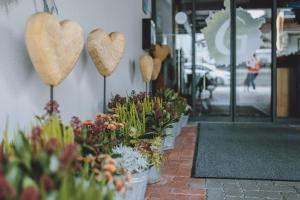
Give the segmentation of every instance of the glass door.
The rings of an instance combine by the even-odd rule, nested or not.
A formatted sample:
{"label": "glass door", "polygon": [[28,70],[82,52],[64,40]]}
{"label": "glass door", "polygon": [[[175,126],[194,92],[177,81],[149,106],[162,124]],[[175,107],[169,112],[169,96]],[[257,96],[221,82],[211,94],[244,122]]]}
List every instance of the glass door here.
{"label": "glass door", "polygon": [[273,0],[216,0],[212,1],[202,0],[193,0],[189,1],[181,0],[174,7],[174,28],[176,48],[176,60],[179,76],[179,84],[181,93],[187,96],[190,103],[193,107],[196,120],[207,120],[220,121],[224,119],[230,121],[262,121],[266,122],[300,117],[300,88],[300,72],[299,68],[300,58],[300,2],[292,0],[277,1]]}
{"label": "glass door", "polygon": [[257,0],[250,0],[246,1],[242,0],[237,0],[236,19],[236,77],[235,86],[236,92],[236,120],[239,121],[262,121],[260,120],[270,121],[271,114],[272,72],[272,4],[272,0],[259,1]]}
{"label": "glass door", "polygon": [[[195,96],[197,115],[199,119],[239,121],[271,121],[272,73],[272,0],[261,1],[255,0],[250,0],[246,1],[240,0],[233,1],[227,0],[212,1],[196,0],[195,13],[195,27],[194,31],[195,43],[195,75],[194,79],[196,87],[194,92]],[[232,7],[231,2],[236,2],[236,8],[234,14],[231,11]],[[231,16],[235,16],[235,23],[232,24]],[[232,36],[236,36],[233,44],[231,41]]]}
{"label": "glass door", "polygon": [[231,59],[231,45],[230,38],[231,34],[230,19],[230,2],[225,2],[222,0],[213,1],[209,2],[205,0],[196,0],[194,37],[195,37],[195,92],[195,104],[197,111],[197,117],[203,120],[214,118],[218,120],[222,119],[229,120],[231,113],[230,109],[231,103]]}

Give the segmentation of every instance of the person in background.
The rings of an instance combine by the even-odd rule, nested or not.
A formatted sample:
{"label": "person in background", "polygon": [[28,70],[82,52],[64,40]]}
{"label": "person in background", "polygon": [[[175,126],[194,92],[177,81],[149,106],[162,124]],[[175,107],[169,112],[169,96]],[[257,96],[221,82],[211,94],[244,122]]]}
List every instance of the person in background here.
{"label": "person in background", "polygon": [[259,74],[261,66],[260,60],[256,57],[256,54],[252,54],[254,55],[246,62],[247,66],[247,77],[245,83],[247,86],[248,92],[250,88],[251,85],[254,90],[256,89],[256,87],[255,80]]}

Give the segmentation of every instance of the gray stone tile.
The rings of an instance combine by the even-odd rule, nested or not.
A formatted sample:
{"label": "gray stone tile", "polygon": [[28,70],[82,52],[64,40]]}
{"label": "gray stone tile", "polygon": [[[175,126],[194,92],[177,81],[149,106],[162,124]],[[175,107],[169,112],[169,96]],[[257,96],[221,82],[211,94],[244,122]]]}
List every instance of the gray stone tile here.
{"label": "gray stone tile", "polygon": [[226,197],[226,200],[244,200],[244,198],[240,197]]}
{"label": "gray stone tile", "polygon": [[222,190],[218,190],[214,189],[215,190],[208,190],[207,193],[207,200],[226,200],[224,194]]}
{"label": "gray stone tile", "polygon": [[282,185],[263,185],[259,186],[259,189],[265,191],[270,191],[285,192],[296,192],[296,191],[294,187],[285,185],[286,186]]}
{"label": "gray stone tile", "polygon": [[254,198],[264,198],[279,199],[281,198],[280,192],[276,192],[262,191],[246,191],[244,192],[245,196],[245,197]]}
{"label": "gray stone tile", "polygon": [[281,181],[275,181],[274,183],[275,185],[290,186],[299,186],[300,188],[300,182],[295,182]]}
{"label": "gray stone tile", "polygon": [[239,181],[239,184],[243,190],[257,190],[259,189],[257,184],[256,181],[251,181],[253,180],[249,181],[248,180],[246,181]]}
{"label": "gray stone tile", "polygon": [[223,189],[226,196],[235,196],[240,197],[238,196],[243,196],[243,192],[239,185],[237,184],[224,184]]}
{"label": "gray stone tile", "polygon": [[[207,179],[205,186],[208,190],[207,193],[208,200],[300,200],[300,182],[271,181],[251,180],[245,180],[213,179]],[[204,184],[202,185],[194,185],[195,189],[203,188]]]}
{"label": "gray stone tile", "polygon": [[300,198],[299,194],[295,193],[282,193],[283,199],[284,200],[300,200]]}
{"label": "gray stone tile", "polygon": [[217,179],[207,179],[206,182],[206,187],[207,189],[214,188],[222,188],[223,186],[223,182],[221,180]]}

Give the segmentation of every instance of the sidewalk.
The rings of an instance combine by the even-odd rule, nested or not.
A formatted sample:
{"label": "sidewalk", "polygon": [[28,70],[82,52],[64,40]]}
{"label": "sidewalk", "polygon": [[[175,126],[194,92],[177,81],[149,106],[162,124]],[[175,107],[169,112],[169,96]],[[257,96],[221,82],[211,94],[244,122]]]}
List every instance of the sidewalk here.
{"label": "sidewalk", "polygon": [[199,189],[199,185],[203,185],[205,181],[204,179],[197,179],[191,178],[192,167],[193,163],[193,159],[196,141],[197,131],[197,127],[187,127],[183,128],[181,134],[177,138],[176,142],[175,149],[166,152],[167,158],[162,169],[162,177],[160,182],[156,184],[149,185],[147,191],[145,200],[205,200],[206,193],[206,189]]}

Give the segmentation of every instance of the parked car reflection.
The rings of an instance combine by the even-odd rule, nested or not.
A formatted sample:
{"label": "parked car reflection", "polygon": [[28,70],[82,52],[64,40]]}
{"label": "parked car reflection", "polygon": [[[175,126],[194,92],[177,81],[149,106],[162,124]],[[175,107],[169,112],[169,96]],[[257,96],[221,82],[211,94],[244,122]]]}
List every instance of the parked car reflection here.
{"label": "parked car reflection", "polygon": [[[209,80],[213,82],[216,85],[214,86],[225,85],[230,85],[230,72],[225,70],[219,69],[214,65],[204,63],[200,65],[198,64],[196,65],[196,69],[195,71],[197,79],[199,79],[203,77],[206,73],[209,78]],[[192,74],[192,66],[190,63],[186,63],[184,66],[184,74],[185,82],[188,82],[188,75],[191,74]]]}

